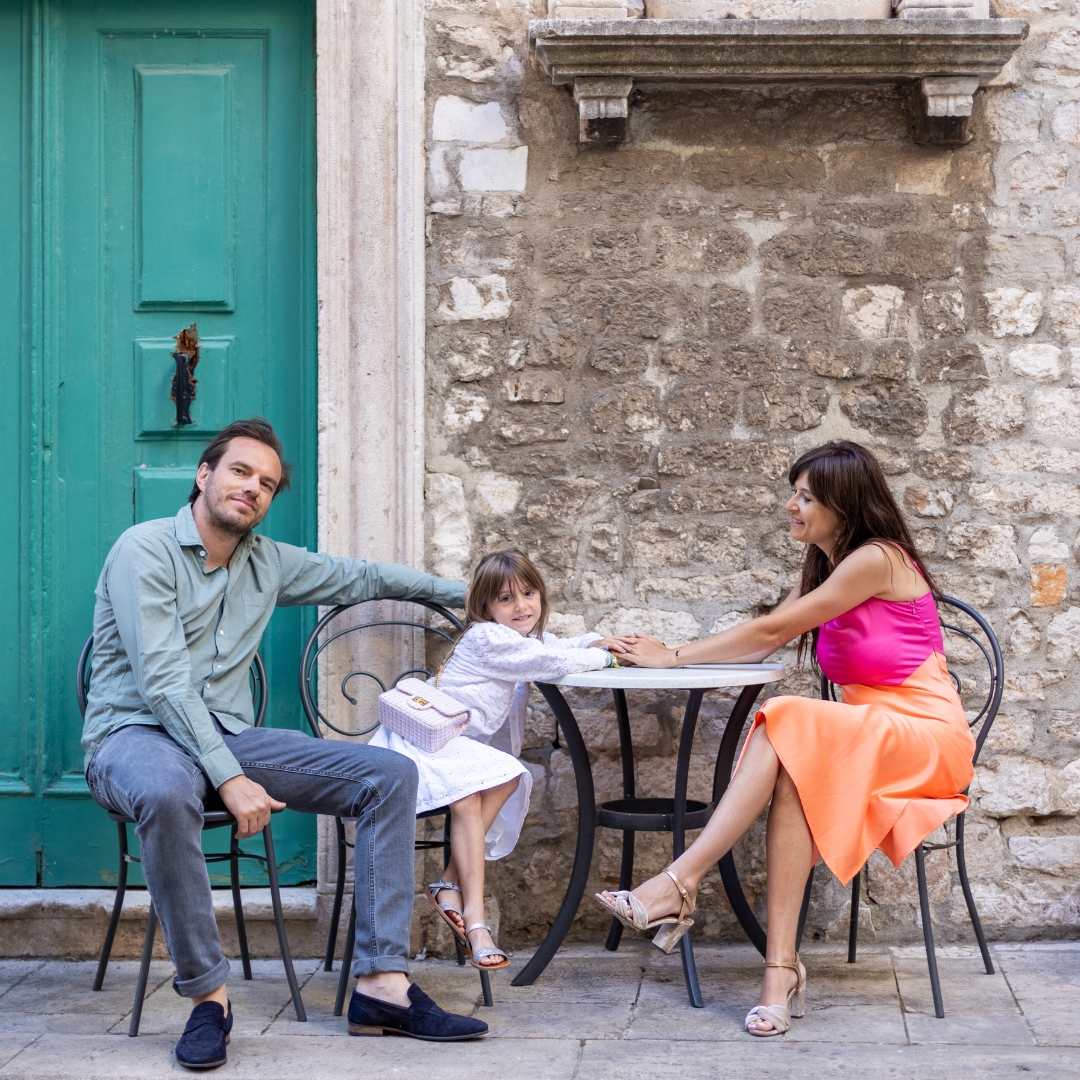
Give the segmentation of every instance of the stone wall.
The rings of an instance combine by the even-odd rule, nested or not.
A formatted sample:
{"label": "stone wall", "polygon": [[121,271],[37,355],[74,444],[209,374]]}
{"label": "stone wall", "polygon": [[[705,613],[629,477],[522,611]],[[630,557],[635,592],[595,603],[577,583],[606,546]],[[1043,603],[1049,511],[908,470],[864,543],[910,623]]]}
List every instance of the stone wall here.
{"label": "stone wall", "polygon": [[[1029,18],[1032,34],[1004,75],[976,97],[972,143],[954,150],[914,145],[910,137],[915,105],[909,89],[657,89],[635,94],[631,141],[615,149],[579,147],[574,101],[529,66],[526,21],[544,12],[510,0],[429,0],[427,50],[429,188],[427,485],[429,566],[460,577],[485,550],[513,543],[540,561],[565,631],[643,629],[671,639],[694,637],[771,609],[794,581],[801,554],[784,529],[787,466],[800,451],[832,438],[856,438],[876,451],[943,588],[985,611],[1003,642],[1008,674],[1005,701],[979,770],[968,827],[970,869],[984,920],[992,936],[1072,935],[1080,924],[1080,676],[1080,578],[1075,560],[1080,504],[1080,18],[1074,0],[995,0],[998,14]],[[531,817],[516,853],[489,868],[506,944],[525,946],[545,931],[559,901],[574,849],[574,786],[566,750],[553,748],[553,719],[535,701],[525,756],[536,779]],[[865,939],[908,940],[919,935],[912,861],[897,872],[875,855],[861,905]],[[635,716],[638,793],[669,793],[680,700],[660,697]],[[602,698],[577,697],[602,799],[620,795],[614,722]],[[931,858],[936,927],[943,938],[971,939],[959,886],[944,855]],[[846,892],[820,871],[809,926],[816,937],[846,933]],[[698,741],[690,795],[707,798],[725,700],[714,700]],[[702,887],[703,937],[735,940],[739,933],[715,874]],[[737,852],[752,901],[762,905],[761,824]],[[589,889],[618,882],[617,834],[601,834]],[[660,869],[668,855],[660,837],[638,837],[638,876]],[[572,934],[597,940],[607,922],[588,900]],[[781,692],[815,695],[814,678],[793,668]]]}

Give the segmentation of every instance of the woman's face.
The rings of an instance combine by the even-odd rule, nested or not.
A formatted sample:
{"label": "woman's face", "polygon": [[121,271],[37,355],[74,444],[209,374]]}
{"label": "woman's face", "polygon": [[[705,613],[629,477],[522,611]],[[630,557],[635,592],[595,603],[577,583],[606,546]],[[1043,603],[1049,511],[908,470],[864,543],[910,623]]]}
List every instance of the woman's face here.
{"label": "woman's face", "polygon": [[804,472],[797,477],[792,495],[785,507],[790,516],[789,529],[791,537],[799,542],[816,545],[827,553],[832,551],[841,522],[838,515],[816,500],[810,491],[807,480],[808,473]]}
{"label": "woman's face", "polygon": [[487,607],[492,620],[517,631],[523,636],[527,636],[535,626],[541,615],[541,597],[539,592],[522,581],[505,581],[499,594]]}

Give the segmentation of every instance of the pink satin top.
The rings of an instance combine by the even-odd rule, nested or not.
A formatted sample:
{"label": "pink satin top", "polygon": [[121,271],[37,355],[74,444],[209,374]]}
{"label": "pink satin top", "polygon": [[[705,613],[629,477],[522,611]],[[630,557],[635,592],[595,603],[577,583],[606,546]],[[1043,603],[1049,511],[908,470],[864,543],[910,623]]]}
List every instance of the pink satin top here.
{"label": "pink satin top", "polygon": [[869,686],[899,686],[935,652],[944,656],[945,652],[936,605],[932,593],[928,592],[913,601],[889,601],[871,598],[820,627],[817,649],[818,664],[828,679],[839,685],[857,684]]}

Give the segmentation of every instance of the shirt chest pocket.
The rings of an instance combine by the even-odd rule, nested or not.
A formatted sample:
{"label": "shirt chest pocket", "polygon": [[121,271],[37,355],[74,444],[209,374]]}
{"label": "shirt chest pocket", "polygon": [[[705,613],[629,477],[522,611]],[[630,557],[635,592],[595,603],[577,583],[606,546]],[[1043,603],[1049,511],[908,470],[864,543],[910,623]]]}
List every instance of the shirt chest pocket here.
{"label": "shirt chest pocket", "polygon": [[244,636],[260,635],[273,611],[275,597],[273,593],[260,591],[240,592],[239,598],[242,609],[242,615],[244,626]]}

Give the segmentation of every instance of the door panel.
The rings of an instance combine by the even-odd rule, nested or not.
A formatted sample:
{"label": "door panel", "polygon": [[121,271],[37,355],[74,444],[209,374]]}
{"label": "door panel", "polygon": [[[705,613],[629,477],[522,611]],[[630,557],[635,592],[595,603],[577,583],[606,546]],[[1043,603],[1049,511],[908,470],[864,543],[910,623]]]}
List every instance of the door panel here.
{"label": "door panel", "polygon": [[[39,378],[44,392],[20,396],[18,423],[32,426],[31,451],[41,447],[40,509],[28,505],[16,526],[30,566],[20,585],[30,602],[4,606],[13,631],[0,636],[0,664],[19,665],[19,678],[4,678],[4,694],[19,686],[20,702],[4,701],[24,725],[15,739],[0,725],[0,801],[5,835],[17,783],[35,794],[41,810],[8,852],[0,845],[0,884],[94,885],[115,880],[115,833],[82,781],[81,722],[72,692],[75,660],[91,625],[94,585],[110,544],[134,521],[174,515],[186,500],[202,445],[230,419],[259,413],[275,423],[297,472],[293,490],[277,500],[262,530],[284,541],[315,546],[315,353],[313,157],[313,4],[304,0],[202,2],[131,0],[0,0],[0,117],[32,161],[0,164],[0,199],[16,198],[25,237],[40,223],[40,274],[25,253],[14,289],[3,288],[0,303],[40,313],[8,357],[21,356],[23,382]],[[294,674],[310,612],[276,614],[262,648],[270,679],[269,724],[299,727]],[[315,878],[315,820],[286,812],[274,821],[286,881]],[[195,323],[201,344],[191,425],[178,428],[172,393],[174,336]],[[25,176],[41,170],[41,206],[29,205]],[[20,498],[29,503],[33,462],[19,469]],[[9,107],[39,93],[41,110]],[[9,53],[24,60],[21,66],[1,62]],[[25,57],[41,58],[28,72]],[[37,332],[42,348],[28,347]]]}

